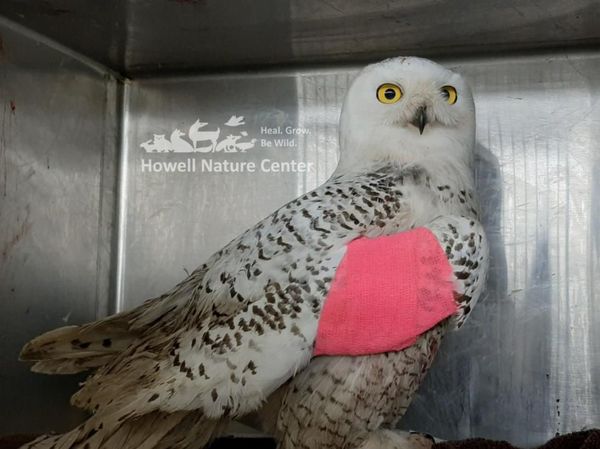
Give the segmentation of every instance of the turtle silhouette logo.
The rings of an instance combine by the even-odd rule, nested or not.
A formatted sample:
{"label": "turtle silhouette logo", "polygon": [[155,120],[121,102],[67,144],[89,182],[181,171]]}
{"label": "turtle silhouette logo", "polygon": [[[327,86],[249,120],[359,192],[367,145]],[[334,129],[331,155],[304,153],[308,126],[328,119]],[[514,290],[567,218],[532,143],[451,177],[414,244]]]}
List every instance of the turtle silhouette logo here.
{"label": "turtle silhouette logo", "polygon": [[139,144],[147,153],[210,153],[214,152],[235,153],[239,152],[244,153],[248,150],[255,147],[257,139],[248,139],[248,133],[243,130],[236,132],[236,128],[245,125],[244,117],[233,115],[221,127],[211,128],[208,123],[202,122],[198,118],[189,128],[187,135],[179,129],[174,129],[168,139],[164,134],[154,134],[152,139]]}

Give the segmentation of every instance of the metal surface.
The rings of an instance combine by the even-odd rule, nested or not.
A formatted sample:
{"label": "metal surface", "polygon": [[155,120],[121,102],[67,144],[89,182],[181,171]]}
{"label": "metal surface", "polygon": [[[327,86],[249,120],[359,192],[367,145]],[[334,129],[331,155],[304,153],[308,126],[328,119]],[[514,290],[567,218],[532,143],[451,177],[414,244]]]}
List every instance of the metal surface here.
{"label": "metal surface", "polygon": [[[202,261],[238,234],[285,202],[316,186],[328,177],[336,166],[336,136],[338,113],[348,78],[346,74],[321,77],[310,75],[281,73],[263,76],[253,75],[202,77],[167,80],[160,79],[134,82],[129,89],[125,152],[127,166],[123,201],[126,205],[121,262],[123,269],[119,303],[126,308],[139,304],[143,299],[161,293],[165,287],[192,270]],[[238,142],[256,140],[255,146],[243,152],[177,153],[147,153],[139,145],[163,134],[168,141],[175,129],[181,130],[187,140],[188,131],[197,119],[208,124],[203,130],[212,131],[221,130],[218,141],[223,143],[229,135],[249,134]],[[278,172],[261,170],[275,163],[293,161],[312,163],[314,172]],[[240,164],[249,162],[257,164],[254,172],[242,167],[243,172],[217,172],[217,164]],[[175,162],[187,164],[184,172],[165,172],[143,166]],[[245,125],[230,128],[224,124],[234,115],[244,117]],[[300,137],[285,133],[287,126],[311,133]],[[282,134],[261,133],[262,128],[281,129]],[[191,171],[188,160],[195,161],[195,172]],[[282,147],[277,145],[279,139],[292,146]],[[305,96],[306,103],[299,102],[299,95]],[[312,103],[327,98],[327,104]],[[203,164],[213,163],[203,169]]]}
{"label": "metal surface", "polygon": [[447,437],[482,435],[505,439],[529,446],[542,442],[556,432],[562,433],[600,425],[600,282],[600,54],[543,55],[536,57],[473,61],[456,67],[470,78],[476,93],[478,139],[481,146],[478,177],[488,232],[493,246],[488,297],[475,310],[469,325],[446,342],[442,353],[404,425],[424,429],[438,429],[438,435]]}
{"label": "metal surface", "polygon": [[214,0],[53,0],[3,0],[0,4],[0,14],[34,29],[122,73],[137,76],[148,71],[165,72],[176,70],[218,69],[254,65],[341,61],[377,58],[396,54],[449,55],[584,45],[600,44],[600,5],[598,0],[558,0],[534,1],[458,0],[450,1],[428,0],[240,0],[233,2]]}
{"label": "metal surface", "polygon": [[[270,70],[182,77],[142,77],[126,84],[122,116],[120,112],[120,90],[112,79],[71,53],[3,23],[0,29],[0,275],[0,433],[62,430],[80,416],[67,410],[68,393],[74,389],[75,381],[30,374],[15,360],[21,344],[37,333],[65,323],[79,323],[114,310],[131,307],[169,288],[230,239],[286,201],[324,181],[336,166],[338,110],[356,67],[334,65],[327,69]],[[428,379],[402,425],[448,438],[486,435],[529,446],[560,433],[600,424],[600,285],[600,52],[556,52],[517,57],[445,59],[441,61],[468,76],[474,89],[478,124],[478,178],[492,251],[492,269],[487,298],[477,306],[467,327],[448,338]],[[541,10],[531,2],[451,2],[360,2],[285,2],[238,5],[234,12],[211,1],[106,2],[104,13],[88,2],[36,2],[3,1],[0,11],[118,69],[140,75],[140,70],[202,69],[253,64],[376,57],[402,48],[449,55],[488,48],[514,49],[597,43],[598,1],[546,2]],[[223,151],[156,153],[144,151],[174,141],[178,150],[189,148],[190,126],[199,146],[206,147],[208,134]],[[273,164],[293,161],[310,164],[310,171],[272,172]],[[254,171],[217,172],[225,161],[255,163]],[[115,185],[117,149],[121,161],[118,190]],[[112,20],[123,12],[118,26]]]}
{"label": "metal surface", "polygon": [[0,416],[0,434],[67,429],[82,416],[68,406],[68,395],[76,389],[77,379],[45,376],[30,373],[27,366],[16,361],[22,343],[42,332],[56,326],[86,321],[107,313],[110,281],[111,234],[114,206],[115,178],[114,174],[117,91],[116,83],[92,68],[23,34],[21,30],[1,22],[0,27]]}

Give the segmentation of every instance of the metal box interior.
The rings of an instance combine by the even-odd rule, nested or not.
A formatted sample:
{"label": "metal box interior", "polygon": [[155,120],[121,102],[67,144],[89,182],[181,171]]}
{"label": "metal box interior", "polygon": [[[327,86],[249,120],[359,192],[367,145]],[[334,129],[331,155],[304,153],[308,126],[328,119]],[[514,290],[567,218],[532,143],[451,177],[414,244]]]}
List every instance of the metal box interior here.
{"label": "metal box interior", "polygon": [[[447,337],[441,352],[401,426],[449,439],[477,436],[505,439],[528,446],[562,433],[600,424],[600,67],[600,6],[596,0],[533,2],[279,0],[220,2],[216,0],[4,1],[0,5],[0,414],[0,434],[63,431],[82,417],[67,404],[80,379],[35,375],[16,360],[21,345],[35,335],[60,325],[82,323],[138,304],[165,291],[230,239],[280,205],[326,180],[337,164],[337,122],[343,96],[354,73],[365,63],[388,56],[414,54],[430,57],[466,75],[476,95],[478,149],[477,176],[492,253],[492,267],[487,294],[464,329]],[[198,165],[201,161],[310,162],[309,172],[198,172],[168,173],[144,169],[144,160],[186,162],[189,154],[147,154],[140,144],[178,129],[185,131],[198,119],[220,128],[233,115],[245,117],[243,140],[256,143],[246,152],[192,154]],[[276,142],[265,130],[277,127],[306,130]]]}

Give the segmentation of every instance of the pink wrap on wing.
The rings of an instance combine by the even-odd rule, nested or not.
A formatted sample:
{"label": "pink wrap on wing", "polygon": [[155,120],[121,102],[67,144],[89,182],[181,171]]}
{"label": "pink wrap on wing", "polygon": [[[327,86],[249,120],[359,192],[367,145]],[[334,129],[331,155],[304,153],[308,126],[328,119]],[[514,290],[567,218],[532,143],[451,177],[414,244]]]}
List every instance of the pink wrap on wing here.
{"label": "pink wrap on wing", "polygon": [[376,238],[359,238],[349,244],[345,255],[337,270],[320,317],[313,355],[362,355],[401,350],[414,344],[418,336],[457,311],[457,305],[454,299],[452,269],[443,250],[434,235],[428,229],[419,228],[402,233]]}

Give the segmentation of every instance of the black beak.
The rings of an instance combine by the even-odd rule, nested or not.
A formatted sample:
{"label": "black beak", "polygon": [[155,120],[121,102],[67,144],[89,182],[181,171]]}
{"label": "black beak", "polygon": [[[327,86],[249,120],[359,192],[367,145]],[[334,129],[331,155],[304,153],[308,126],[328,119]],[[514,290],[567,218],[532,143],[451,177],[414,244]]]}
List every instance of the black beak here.
{"label": "black beak", "polygon": [[417,110],[411,122],[411,124],[418,128],[421,135],[423,134],[423,131],[427,123],[426,108],[425,106],[420,106]]}

